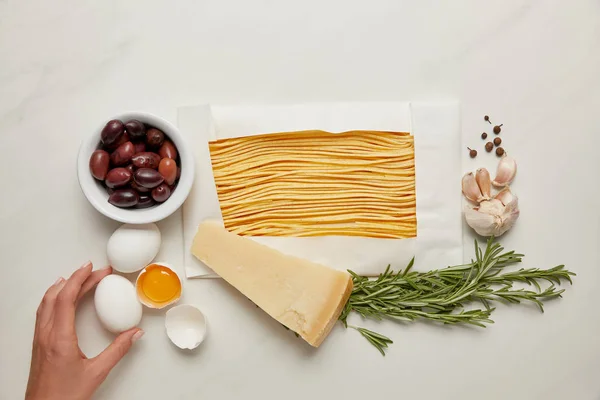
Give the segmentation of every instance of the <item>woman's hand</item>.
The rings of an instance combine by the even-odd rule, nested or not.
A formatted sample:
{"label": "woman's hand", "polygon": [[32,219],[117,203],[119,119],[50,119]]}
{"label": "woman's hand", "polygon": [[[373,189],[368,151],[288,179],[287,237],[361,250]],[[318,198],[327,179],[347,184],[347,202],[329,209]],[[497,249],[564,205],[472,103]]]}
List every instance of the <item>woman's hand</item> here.
{"label": "woman's hand", "polygon": [[61,278],[47,290],[37,312],[30,373],[26,394],[26,400],[81,400],[90,398],[112,369],[128,351],[133,343],[143,335],[143,330],[136,328],[121,333],[110,346],[95,358],[88,359],[79,348],[75,327],[75,311],[79,300],[101,280],[113,271],[110,267],[92,272],[92,263],[87,263],[71,275],[68,280]]}

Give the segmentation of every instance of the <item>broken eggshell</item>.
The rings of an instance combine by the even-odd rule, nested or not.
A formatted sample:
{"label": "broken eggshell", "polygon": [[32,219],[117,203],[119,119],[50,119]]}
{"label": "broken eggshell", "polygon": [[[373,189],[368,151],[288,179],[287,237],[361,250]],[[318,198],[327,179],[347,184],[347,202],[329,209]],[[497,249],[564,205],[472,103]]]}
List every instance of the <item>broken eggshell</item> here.
{"label": "broken eggshell", "polygon": [[203,313],[196,307],[188,304],[174,306],[166,312],[165,325],[167,335],[172,342],[178,347],[182,349],[194,349],[202,343],[206,335],[207,327],[207,320]]}

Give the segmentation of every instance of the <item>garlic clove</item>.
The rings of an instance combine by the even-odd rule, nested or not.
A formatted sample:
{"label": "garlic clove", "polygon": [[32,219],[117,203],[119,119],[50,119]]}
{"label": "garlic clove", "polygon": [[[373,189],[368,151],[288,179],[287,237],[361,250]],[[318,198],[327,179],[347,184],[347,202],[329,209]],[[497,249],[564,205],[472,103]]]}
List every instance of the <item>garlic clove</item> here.
{"label": "garlic clove", "polygon": [[504,212],[508,214],[513,212],[516,211],[518,212],[518,198],[515,196],[513,196],[513,199],[509,202],[506,204]]}
{"label": "garlic clove", "polygon": [[517,170],[517,165],[515,160],[511,157],[504,155],[506,156],[502,157],[498,165],[495,179],[492,182],[492,184],[497,187],[505,187],[509,185],[513,180],[516,174]]}
{"label": "garlic clove", "polygon": [[513,226],[515,222],[518,218],[520,214],[520,212],[517,207],[510,212],[504,215],[503,226],[504,229],[500,232],[498,236],[499,236],[504,233]]}
{"label": "garlic clove", "polygon": [[482,200],[489,200],[491,197],[491,180],[489,172],[486,168],[481,168],[476,171],[475,179],[482,194]]}
{"label": "garlic clove", "polygon": [[494,199],[496,199],[502,202],[505,206],[511,202],[511,201],[517,197],[512,194],[512,193],[509,187],[506,187],[494,196]]}
{"label": "garlic clove", "polygon": [[463,176],[462,181],[462,191],[465,197],[469,200],[473,202],[478,202],[484,199],[480,189],[476,181],[474,174],[471,171]]}

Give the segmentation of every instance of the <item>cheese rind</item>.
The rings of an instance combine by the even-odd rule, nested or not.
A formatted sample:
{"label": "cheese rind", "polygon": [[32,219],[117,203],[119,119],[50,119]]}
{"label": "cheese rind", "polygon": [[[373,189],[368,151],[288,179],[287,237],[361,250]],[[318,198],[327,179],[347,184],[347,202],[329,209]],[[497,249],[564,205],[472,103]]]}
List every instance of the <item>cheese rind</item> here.
{"label": "cheese rind", "polygon": [[329,333],[337,320],[352,291],[353,286],[350,274],[299,258],[287,255],[251,240],[229,232],[218,223],[213,221],[207,221],[200,224],[192,245],[191,253],[276,320],[295,332],[314,347],[318,347]]}

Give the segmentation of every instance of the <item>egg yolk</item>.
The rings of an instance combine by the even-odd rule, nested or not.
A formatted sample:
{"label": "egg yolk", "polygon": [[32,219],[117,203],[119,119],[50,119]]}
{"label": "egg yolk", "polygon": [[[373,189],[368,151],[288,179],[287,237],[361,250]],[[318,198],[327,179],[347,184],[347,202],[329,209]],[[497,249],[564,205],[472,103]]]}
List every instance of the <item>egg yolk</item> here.
{"label": "egg yolk", "polygon": [[155,303],[166,303],[178,296],[181,292],[181,283],[177,275],[169,269],[160,265],[154,264],[147,267],[145,272],[140,278],[138,282],[138,289],[151,301]]}

